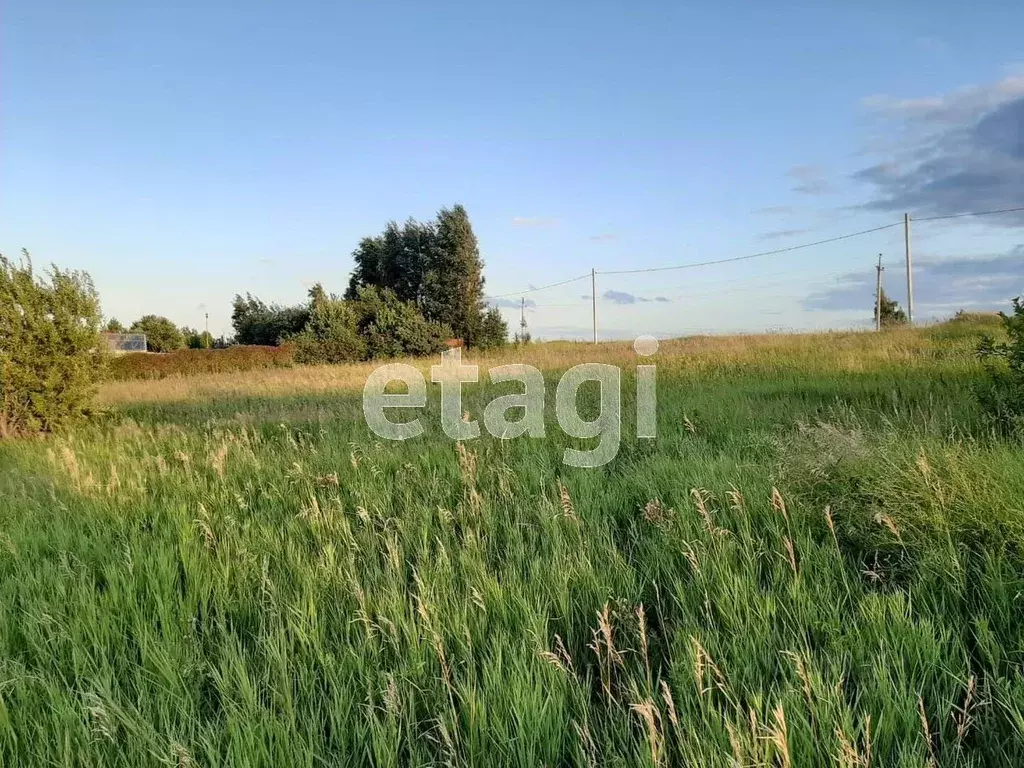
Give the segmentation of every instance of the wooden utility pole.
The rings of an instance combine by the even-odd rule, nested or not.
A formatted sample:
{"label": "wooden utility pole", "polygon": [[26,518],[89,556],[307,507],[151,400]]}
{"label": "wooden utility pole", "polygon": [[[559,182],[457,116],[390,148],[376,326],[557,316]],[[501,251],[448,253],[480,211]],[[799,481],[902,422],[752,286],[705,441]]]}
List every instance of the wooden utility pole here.
{"label": "wooden utility pole", "polygon": [[876,278],[876,304],[875,315],[876,331],[881,331],[881,310],[882,288],[882,274],[884,270],[882,263],[882,254],[879,253],[878,264],[876,268],[877,273]]}
{"label": "wooden utility pole", "polygon": [[914,320],[913,272],[912,267],[911,239],[910,224],[910,215],[905,213],[904,218],[905,242],[906,273],[907,281],[907,309],[908,323],[912,325]]}
{"label": "wooden utility pole", "polygon": [[597,343],[596,309],[596,270],[592,267],[592,308],[593,330],[593,343]]}
{"label": "wooden utility pole", "polygon": [[526,335],[527,323],[525,319],[525,297],[521,297],[521,311],[520,334],[520,343],[525,343],[526,339]]}

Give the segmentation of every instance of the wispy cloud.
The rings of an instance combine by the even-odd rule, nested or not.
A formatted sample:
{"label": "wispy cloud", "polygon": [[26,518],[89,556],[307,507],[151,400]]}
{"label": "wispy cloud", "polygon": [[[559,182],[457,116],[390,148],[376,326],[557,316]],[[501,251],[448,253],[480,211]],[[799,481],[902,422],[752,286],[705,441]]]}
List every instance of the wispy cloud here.
{"label": "wispy cloud", "polygon": [[[647,303],[651,302],[668,303],[673,300],[664,296],[657,296],[652,298],[621,291],[607,290],[601,296],[602,299],[618,305],[630,305],[638,303]],[[589,295],[582,298],[590,299]]]}
{"label": "wispy cloud", "polygon": [[792,191],[806,195],[819,196],[832,192],[832,186],[826,178],[822,166],[809,164],[807,165],[796,165],[789,169],[787,176],[797,182]]}
{"label": "wispy cloud", "polygon": [[618,239],[618,235],[614,233],[603,233],[601,234],[593,235],[587,238],[590,241],[613,241]]}
{"label": "wispy cloud", "polygon": [[[1017,75],[988,85],[963,88],[943,95],[911,99],[895,99],[883,96],[870,97],[863,103],[872,114],[898,125],[902,139],[898,144],[884,149],[878,162],[855,173],[854,178],[869,185],[875,196],[862,207],[873,210],[941,216],[973,211],[1016,207],[1024,203],[1024,75]],[[1024,219],[1023,213],[995,216],[985,222],[999,225],[1018,226]]]}
{"label": "wispy cloud", "polygon": [[778,205],[776,206],[768,206],[755,209],[751,212],[755,215],[782,216],[790,215],[794,213],[799,209],[795,206],[783,205]]}
{"label": "wispy cloud", "polygon": [[757,239],[761,241],[765,241],[788,238],[808,233],[812,230],[806,229],[783,229],[763,233],[757,236]]}
{"label": "wispy cloud", "polygon": [[[517,309],[524,305],[521,299],[517,299],[502,298],[500,299],[492,299],[487,302],[492,306],[500,308]],[[535,301],[530,299],[525,299],[525,307],[530,308],[534,308],[537,306]]]}
{"label": "wispy cloud", "polygon": [[512,218],[512,225],[521,228],[548,228],[558,226],[560,222],[559,219],[551,217],[522,217],[518,216]]}
{"label": "wispy cloud", "polygon": [[[922,259],[914,264],[915,304],[921,311],[982,307],[994,309],[1005,308],[1011,298],[1024,293],[1024,245],[1018,245],[1006,253],[976,257],[959,257],[938,260]],[[811,310],[838,310],[861,309],[869,313],[874,305],[875,273],[867,264],[862,271],[843,276],[831,287],[812,293],[803,300],[803,308]],[[905,294],[901,269],[893,269],[900,283],[890,287],[888,293],[897,299]]]}

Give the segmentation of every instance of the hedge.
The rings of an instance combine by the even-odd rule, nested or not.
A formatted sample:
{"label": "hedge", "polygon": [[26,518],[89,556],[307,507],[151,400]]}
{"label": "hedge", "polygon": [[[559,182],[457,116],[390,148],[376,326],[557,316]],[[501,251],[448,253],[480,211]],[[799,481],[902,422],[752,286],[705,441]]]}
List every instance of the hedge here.
{"label": "hedge", "polygon": [[227,373],[279,367],[288,367],[294,364],[294,349],[288,345],[279,347],[237,345],[222,349],[187,349],[166,353],[130,353],[118,356],[111,361],[110,375],[113,380],[160,379],[172,376],[184,376],[207,373]]}

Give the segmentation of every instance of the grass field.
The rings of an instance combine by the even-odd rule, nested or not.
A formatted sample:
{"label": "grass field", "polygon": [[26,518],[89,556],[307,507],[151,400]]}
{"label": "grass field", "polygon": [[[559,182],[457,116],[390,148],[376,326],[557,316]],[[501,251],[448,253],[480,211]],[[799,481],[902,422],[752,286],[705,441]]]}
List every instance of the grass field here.
{"label": "grass field", "polygon": [[[378,442],[364,425],[359,396],[369,367],[297,368],[105,385],[100,420],[68,437],[0,445],[0,761],[3,765],[170,766],[486,765],[901,766],[1011,765],[1024,763],[1024,446],[990,433],[971,390],[984,376],[971,351],[991,323],[976,321],[886,333],[688,339],[662,344],[658,363],[658,440],[629,439],[635,356],[627,344],[538,344],[523,354],[550,378],[579,361],[613,362],[624,368],[625,435],[617,459],[598,470],[569,469],[560,462],[563,447],[577,444],[553,425],[545,439],[448,441],[431,422],[427,435],[401,444]],[[467,387],[465,409],[476,418],[500,386]],[[481,364],[517,358],[506,352]]]}

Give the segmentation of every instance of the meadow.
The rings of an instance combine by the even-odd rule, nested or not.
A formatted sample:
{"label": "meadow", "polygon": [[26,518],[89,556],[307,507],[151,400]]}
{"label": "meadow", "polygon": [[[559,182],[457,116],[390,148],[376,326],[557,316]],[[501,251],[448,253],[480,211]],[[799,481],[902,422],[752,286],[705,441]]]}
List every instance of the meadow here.
{"label": "meadow", "polygon": [[[536,364],[553,383],[562,370],[584,360],[623,367],[624,439],[615,461],[595,470],[564,467],[562,449],[582,445],[553,427],[544,439],[450,441],[439,433],[435,395],[424,413],[428,434],[403,443],[378,441],[362,421],[361,389],[371,365],[281,368],[106,383],[95,422],[67,436],[0,444],[0,761],[12,766],[406,766],[984,766],[1024,764],[1024,445],[992,430],[973,393],[985,375],[973,352],[990,319],[884,332],[689,338],[663,343],[657,355],[641,361],[627,344],[539,344],[480,357],[481,367],[514,360]],[[658,439],[630,439],[632,372],[638,362],[658,364]],[[467,385],[464,409],[475,419],[501,386]],[[592,409],[597,394],[587,388],[580,399]]]}

